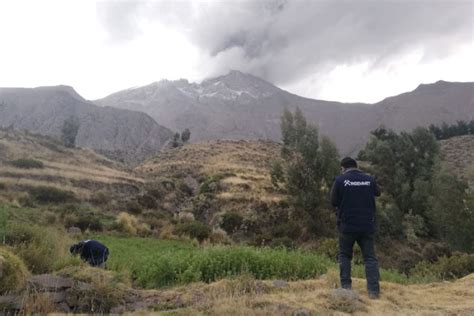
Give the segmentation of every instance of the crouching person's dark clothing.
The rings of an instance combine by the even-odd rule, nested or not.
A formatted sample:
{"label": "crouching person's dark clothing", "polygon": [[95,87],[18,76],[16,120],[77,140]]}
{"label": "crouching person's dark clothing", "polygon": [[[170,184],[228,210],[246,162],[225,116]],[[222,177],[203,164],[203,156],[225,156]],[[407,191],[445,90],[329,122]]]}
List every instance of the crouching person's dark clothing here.
{"label": "crouching person's dark clothing", "polygon": [[333,206],[337,208],[337,220],[339,233],[339,258],[341,286],[344,288],[351,288],[352,283],[351,278],[351,262],[353,254],[353,248],[355,241],[360,246],[364,260],[367,282],[367,287],[369,294],[379,294],[379,270],[378,261],[375,255],[374,244],[375,222],[375,197],[381,195],[374,178],[364,173],[357,169],[350,169],[342,175],[337,177],[333,185],[331,192],[331,202]]}
{"label": "crouching person's dark clothing", "polygon": [[70,252],[73,254],[79,254],[82,260],[89,263],[92,267],[104,267],[109,255],[109,250],[106,246],[99,242],[95,240],[86,240],[78,243],[70,247]]}

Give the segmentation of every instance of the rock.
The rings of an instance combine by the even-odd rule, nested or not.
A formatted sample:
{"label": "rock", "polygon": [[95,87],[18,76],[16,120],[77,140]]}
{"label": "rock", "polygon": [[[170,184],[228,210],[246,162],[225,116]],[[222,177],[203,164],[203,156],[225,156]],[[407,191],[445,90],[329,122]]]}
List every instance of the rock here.
{"label": "rock", "polygon": [[92,289],[92,286],[89,284],[84,282],[78,281],[74,287],[75,290],[80,291],[88,291]]}
{"label": "rock", "polygon": [[64,291],[60,291],[62,292],[47,292],[41,293],[45,296],[52,302],[54,303],[58,303],[65,302],[66,300],[66,292]]}
{"label": "rock", "polygon": [[59,311],[66,313],[71,313],[73,312],[71,308],[70,308],[66,302],[62,302],[57,305]]}
{"label": "rock", "polygon": [[283,280],[275,280],[274,279],[273,284],[276,288],[283,288],[289,286],[289,283],[287,281]]}
{"label": "rock", "polygon": [[329,308],[335,310],[347,313],[363,312],[367,311],[366,307],[365,307],[357,293],[351,290],[339,288],[333,291],[329,297],[328,302]]}
{"label": "rock", "polygon": [[293,312],[292,316],[310,316],[311,314],[312,313],[308,310],[303,308],[304,309],[299,309]]}
{"label": "rock", "polygon": [[22,296],[14,295],[3,295],[5,296],[0,296],[0,305],[2,308],[2,310],[8,310],[10,309],[15,310],[19,310],[22,308],[24,299]]}
{"label": "rock", "polygon": [[29,285],[34,288],[40,291],[59,291],[62,289],[67,289],[73,287],[74,283],[73,279],[55,276],[48,274],[39,275],[33,276],[28,280]]}

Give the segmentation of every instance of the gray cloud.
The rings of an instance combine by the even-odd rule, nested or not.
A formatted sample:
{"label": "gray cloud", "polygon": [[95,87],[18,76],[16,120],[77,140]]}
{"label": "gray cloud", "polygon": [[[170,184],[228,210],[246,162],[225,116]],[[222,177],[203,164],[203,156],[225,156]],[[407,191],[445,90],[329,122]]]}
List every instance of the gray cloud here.
{"label": "gray cloud", "polygon": [[157,21],[185,33],[189,40],[203,52],[203,59],[208,60],[206,71],[210,74],[224,73],[231,68],[236,68],[264,78],[278,84],[287,84],[313,73],[321,72],[338,64],[350,64],[367,61],[375,68],[380,67],[402,55],[415,49],[422,50],[426,59],[436,59],[449,55],[462,44],[473,44],[473,1],[444,1],[366,0],[362,1],[350,0],[323,1],[303,0],[223,1],[201,2],[169,1],[103,2],[97,8],[103,24],[113,39],[128,40],[141,33],[137,21],[144,20]]}

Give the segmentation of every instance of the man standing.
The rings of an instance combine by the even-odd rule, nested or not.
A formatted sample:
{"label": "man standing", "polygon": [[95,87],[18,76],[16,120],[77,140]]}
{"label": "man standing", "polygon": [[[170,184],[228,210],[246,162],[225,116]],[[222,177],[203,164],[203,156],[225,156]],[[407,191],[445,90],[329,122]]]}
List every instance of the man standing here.
{"label": "man standing", "polygon": [[380,289],[379,284],[379,267],[374,248],[375,218],[375,197],[380,195],[380,191],[374,178],[364,173],[357,168],[357,162],[349,156],[341,160],[342,175],[337,176],[331,190],[331,202],[333,206],[337,208],[337,222],[339,233],[339,258],[341,286],[346,289],[351,289],[352,285],[351,274],[351,264],[354,243],[357,242],[361,249],[364,260],[367,283],[368,294],[371,299],[375,299],[379,298]]}

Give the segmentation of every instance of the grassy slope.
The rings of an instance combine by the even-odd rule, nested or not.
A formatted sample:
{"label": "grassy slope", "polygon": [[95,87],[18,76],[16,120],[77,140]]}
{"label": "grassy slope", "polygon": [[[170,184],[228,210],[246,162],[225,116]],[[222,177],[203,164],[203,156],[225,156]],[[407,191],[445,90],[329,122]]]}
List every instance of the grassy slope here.
{"label": "grassy slope", "polygon": [[[11,193],[9,199],[17,192],[36,186],[49,186],[74,192],[77,197],[85,200],[98,191],[102,190],[108,192],[132,190],[143,183],[142,179],[132,174],[119,164],[99,155],[88,149],[67,149],[57,142],[49,138],[15,131],[0,130],[0,183],[5,184]],[[9,161],[26,158],[42,161],[45,167],[41,169],[25,169],[17,168],[9,164]],[[4,199],[9,198],[3,194]]]}
{"label": "grassy slope", "polygon": [[248,141],[218,140],[191,144],[164,152],[135,169],[144,176],[161,177],[179,176],[183,174],[195,177],[202,176],[206,177],[218,174],[229,174],[221,181],[227,185],[224,191],[219,194],[219,198],[224,201],[240,200],[245,201],[256,199],[267,201],[279,200],[282,196],[272,190],[269,174],[271,160],[279,158],[280,148],[278,143],[267,141]]}
{"label": "grassy slope", "polygon": [[212,208],[210,214],[209,224],[214,225],[218,221],[219,215],[228,212],[237,212],[244,216],[252,214],[252,206],[264,202],[268,204],[277,203],[286,196],[272,186],[269,173],[272,160],[280,157],[280,144],[269,141],[246,141],[219,140],[186,145],[180,148],[169,150],[158,155],[135,169],[138,174],[151,181],[158,178],[180,179],[194,187],[195,194],[199,193],[200,185],[215,178],[219,188],[212,192]]}

